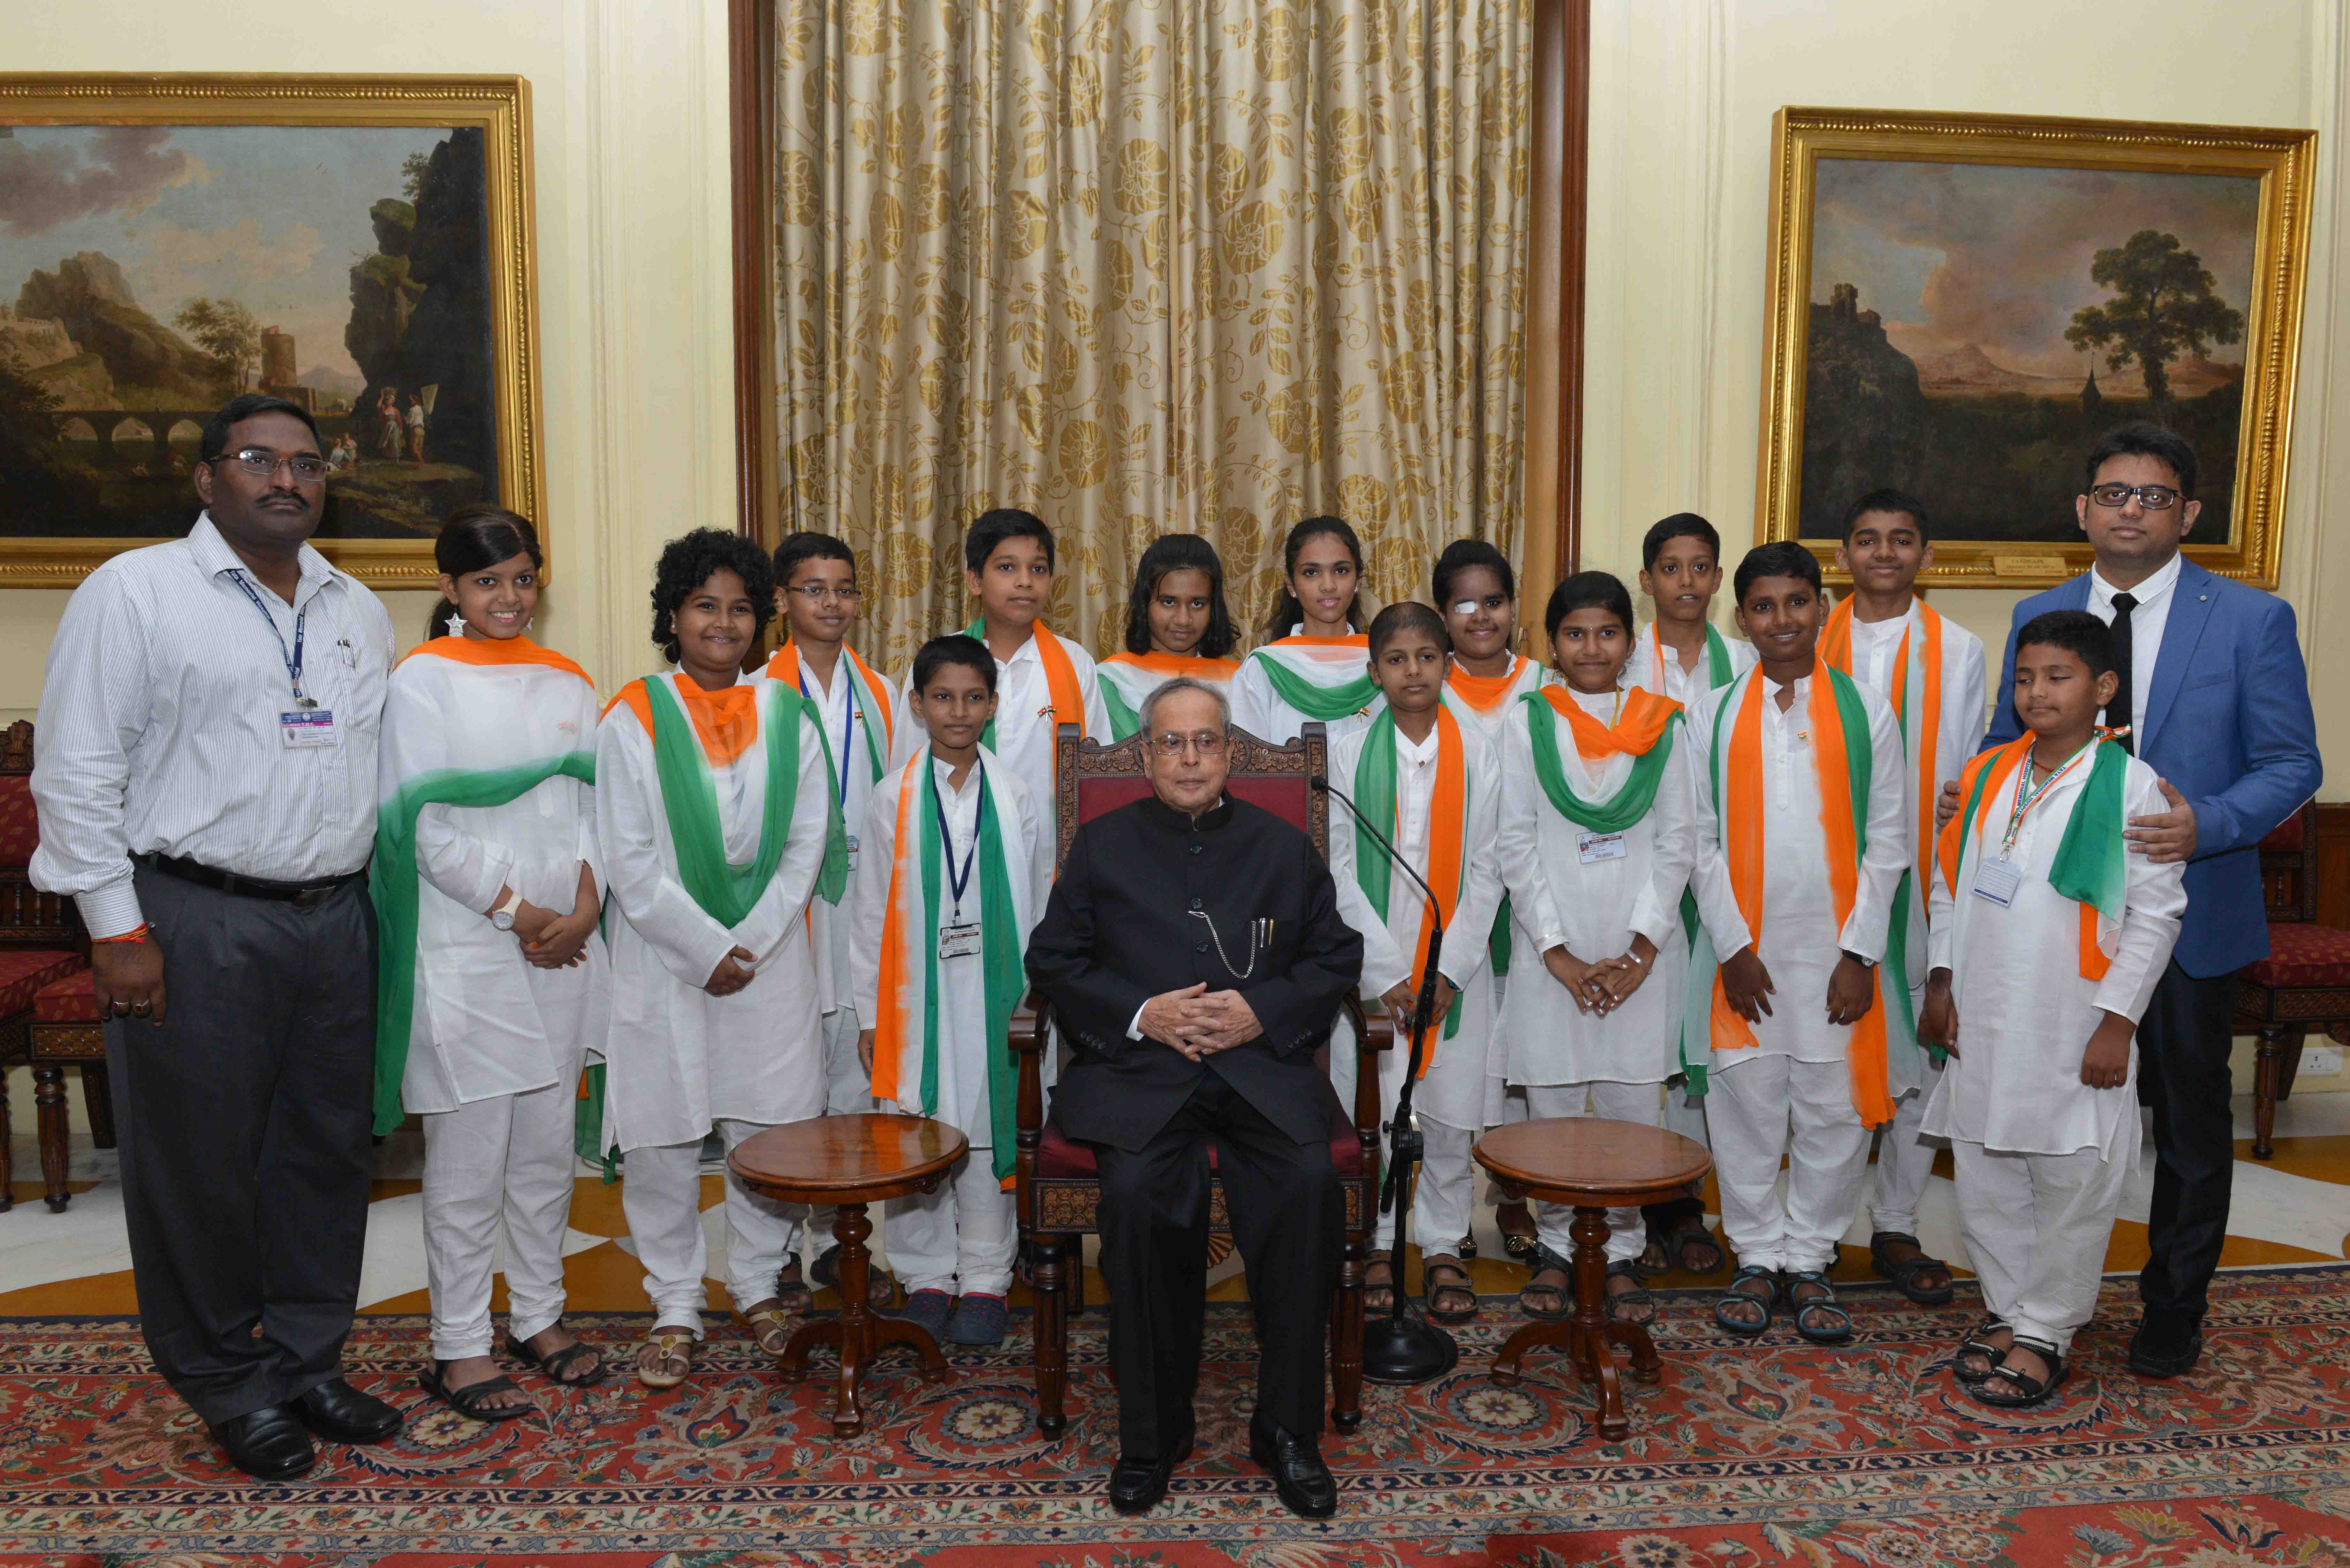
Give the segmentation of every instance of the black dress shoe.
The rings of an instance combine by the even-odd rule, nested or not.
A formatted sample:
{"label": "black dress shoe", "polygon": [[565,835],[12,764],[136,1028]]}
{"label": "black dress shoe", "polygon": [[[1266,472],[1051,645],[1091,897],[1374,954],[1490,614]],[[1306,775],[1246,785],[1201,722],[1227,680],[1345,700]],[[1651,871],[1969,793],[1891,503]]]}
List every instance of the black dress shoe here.
{"label": "black dress shoe", "polygon": [[317,1435],[335,1441],[355,1444],[381,1443],[400,1431],[405,1419],[398,1409],[381,1400],[359,1391],[339,1376],[298,1394],[290,1407],[302,1423]]}
{"label": "black dress shoe", "polygon": [[288,1405],[275,1404],[210,1427],[210,1430],[234,1465],[251,1475],[267,1480],[288,1480],[302,1474],[314,1466],[316,1455],[308,1436]]}
{"label": "black dress shoe", "polygon": [[1269,1470],[1282,1502],[1293,1512],[1305,1518],[1326,1518],[1334,1514],[1336,1503],[1335,1480],[1319,1452],[1317,1438],[1294,1435],[1259,1414],[1252,1417],[1250,1431],[1252,1460]]}
{"label": "black dress shoe", "polygon": [[2126,1362],[2131,1370],[2141,1376],[2158,1378],[2175,1377],[2192,1370],[2199,1362],[2202,1346],[2199,1315],[2147,1311],[2130,1343]]}
{"label": "black dress shoe", "polygon": [[1109,1498],[1113,1509],[1124,1514],[1142,1513],[1157,1504],[1165,1495],[1174,1465],[1188,1458],[1193,1449],[1195,1427],[1187,1422],[1179,1438],[1158,1458],[1142,1458],[1121,1453],[1110,1475]]}

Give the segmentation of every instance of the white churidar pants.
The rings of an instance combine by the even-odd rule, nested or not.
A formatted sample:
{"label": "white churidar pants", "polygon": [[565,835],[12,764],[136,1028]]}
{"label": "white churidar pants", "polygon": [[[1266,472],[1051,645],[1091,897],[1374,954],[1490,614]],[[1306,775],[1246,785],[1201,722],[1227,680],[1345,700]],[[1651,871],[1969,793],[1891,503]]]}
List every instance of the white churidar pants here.
{"label": "white churidar pants", "polygon": [[[1529,1119],[1590,1116],[1654,1127],[1662,1125],[1663,1108],[1659,1084],[1596,1081],[1586,1084],[1525,1085]],[[1610,1263],[1638,1260],[1646,1246],[1645,1224],[1638,1206],[1611,1207],[1607,1213],[1610,1232],[1605,1251]],[[1562,1260],[1572,1259],[1574,1210],[1570,1206],[1537,1201],[1534,1205],[1538,1242]]]}
{"label": "white churidar pants", "polygon": [[1952,1139],[1962,1240],[1989,1309],[2010,1324],[2017,1337],[2043,1341],[2067,1355],[2074,1334],[2094,1314],[2114,1221],[2131,1169],[2128,1159],[2107,1160],[2095,1148],[2057,1156],[1993,1151],[1976,1142]]}
{"label": "white churidar pants", "polygon": [[885,1207],[890,1262],[906,1291],[933,1290],[951,1294],[1008,1295],[1016,1248],[1014,1193],[1000,1188],[988,1150],[973,1150],[964,1156],[935,1189],[889,1200]]}
{"label": "white churidar pants", "polygon": [[1918,1232],[1918,1211],[1940,1140],[1927,1140],[1922,1133],[1927,1106],[1939,1082],[1942,1068],[1928,1061],[1924,1085],[1898,1103],[1894,1121],[1882,1130],[1877,1142],[1874,1191],[1871,1205],[1871,1229],[1877,1233],[1897,1232],[1915,1236]]}
{"label": "white churidar pants", "polygon": [[[690,1327],[700,1336],[707,1254],[700,1206],[700,1141],[628,1150],[623,1168],[623,1210],[646,1274],[644,1286],[656,1309],[656,1325]],[[744,1188],[730,1172],[723,1177],[727,1284],[738,1311],[775,1294],[777,1276],[806,1216],[806,1206],[775,1202]],[[756,1123],[722,1118],[716,1126],[728,1152],[764,1127]]]}
{"label": "white churidar pants", "polygon": [[574,1186],[574,1120],[578,1074],[577,1065],[555,1085],[519,1095],[492,1096],[421,1117],[427,1149],[422,1185],[423,1234],[432,1304],[432,1355],[445,1361],[489,1354],[493,1347],[492,1290],[503,1224],[512,1336],[525,1341],[556,1324],[566,1307],[562,1247]]}
{"label": "white churidar pants", "polygon": [[[1852,1106],[1850,1070],[1845,1062],[1805,1063],[1786,1055],[1718,1052],[1709,1079],[1706,1112],[1725,1232],[1741,1265],[1794,1272],[1824,1271],[1835,1261],[1838,1243],[1857,1212],[1872,1135]],[[1784,1197],[1777,1190],[1782,1155],[1787,1166]]]}
{"label": "white churidar pants", "polygon": [[[1453,1253],[1461,1238],[1469,1234],[1476,1168],[1471,1152],[1478,1136],[1474,1130],[1453,1127],[1415,1112],[1415,1120],[1423,1137],[1423,1155],[1413,1186],[1410,1237],[1425,1255]],[[1391,1250],[1395,1241],[1396,1212],[1375,1216],[1373,1250]]]}

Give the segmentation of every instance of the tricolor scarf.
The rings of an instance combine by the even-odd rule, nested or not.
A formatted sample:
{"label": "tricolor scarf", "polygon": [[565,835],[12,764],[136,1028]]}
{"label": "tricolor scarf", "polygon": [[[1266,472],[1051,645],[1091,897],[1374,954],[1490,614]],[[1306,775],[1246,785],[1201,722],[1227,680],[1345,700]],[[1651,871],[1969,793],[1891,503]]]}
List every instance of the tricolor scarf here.
{"label": "tricolor scarf", "polygon": [[[1865,703],[1852,678],[1825,664],[1814,664],[1806,716],[1818,777],[1827,876],[1838,929],[1849,919],[1856,900],[1874,761]],[[1761,727],[1765,680],[1757,667],[1721,703],[1713,721],[1712,799],[1721,820],[1732,890],[1742,916],[1759,941],[1764,874],[1764,813]],[[1853,1104],[1865,1126],[1880,1126],[1893,1116],[1887,1076],[1887,969],[1894,970],[1896,987],[1907,991],[1901,951],[1888,946],[1884,961],[1872,971],[1876,1002],[1851,1029],[1847,1050]],[[1752,1025],[1730,1005],[1717,972],[1710,1017],[1715,1050],[1758,1046]]]}
{"label": "tricolor scarf", "polygon": [[[2102,981],[2116,950],[2126,901],[2127,866],[2123,793],[2128,754],[2121,746],[2101,735],[2089,774],[2083,783],[2048,874],[2052,888],[2079,904],[2078,964],[2081,976],[2092,981]],[[1959,876],[1970,841],[1991,832],[1988,815],[2004,793],[2009,775],[2015,775],[2018,791],[2024,782],[2022,767],[2037,737],[2029,731],[2008,744],[1972,760],[1959,780],[1963,808],[1943,829],[1937,846],[1940,871],[1953,898],[1958,894]]]}
{"label": "tricolor scarf", "polygon": [[1124,741],[1139,728],[1139,709],[1149,694],[1168,680],[1180,678],[1195,679],[1222,690],[1227,687],[1240,667],[1231,659],[1209,659],[1166,654],[1153,650],[1140,655],[1121,651],[1097,662],[1097,686],[1110,722],[1113,741]]}
{"label": "tricolor scarf", "polygon": [[[1440,705],[1435,710],[1438,758],[1430,804],[1426,880],[1435,894],[1446,926],[1451,926],[1464,880],[1466,821],[1471,786],[1459,721]],[[1357,801],[1365,817],[1385,824],[1391,840],[1399,829],[1397,732],[1391,710],[1383,709],[1365,732],[1353,781]],[[1357,822],[1356,874],[1357,884],[1383,922],[1387,919],[1393,871],[1389,857],[1364,822]],[[1417,991],[1433,979],[1421,969],[1436,912],[1424,908],[1412,956]],[[1442,1038],[1451,1040],[1459,1031],[1463,998],[1457,993],[1444,1021]],[[1432,1048],[1423,1052],[1419,1075],[1424,1076],[1434,1056]]]}
{"label": "tricolor scarf", "polygon": [[[1455,659],[1447,678],[1447,695],[1490,722],[1504,710],[1519,680],[1536,666],[1523,656],[1513,656],[1511,668],[1503,675],[1491,677],[1470,674]],[[1490,963],[1496,978],[1507,977],[1513,948],[1512,903],[1506,892],[1499,904],[1488,941]]]}
{"label": "tricolor scarf", "polygon": [[[887,760],[894,742],[894,718],[889,690],[886,682],[845,642],[840,649],[850,675],[850,689],[863,724],[872,779],[877,784],[888,771]],[[801,680],[798,650],[788,638],[765,667],[765,675],[798,689]],[[819,720],[818,732],[824,734],[828,754],[831,743],[829,733]],[[832,758],[835,768],[846,767],[846,758]],[[835,678],[839,679],[843,669],[837,665]]]}
{"label": "tricolor scarf", "polygon": [[[385,1136],[402,1120],[400,1093],[411,1036],[419,952],[421,876],[416,860],[416,826],[426,806],[492,807],[512,802],[552,777],[569,776],[592,785],[597,773],[592,750],[576,750],[491,769],[443,768],[403,779],[380,805],[375,849],[369,867],[370,892],[379,924],[378,1021],[373,1096],[374,1133]],[[524,639],[485,639],[444,637],[424,643],[407,657],[436,657],[474,666],[541,666],[554,683],[589,680],[575,662]]]}
{"label": "tricolor scarf", "polygon": [[1368,639],[1364,634],[1336,638],[1297,635],[1283,638],[1255,649],[1248,658],[1261,667],[1274,695],[1286,706],[1309,720],[1329,723],[1364,711],[1381,697],[1379,686],[1368,668]]}
{"label": "tricolor scarf", "polygon": [[[1076,725],[1080,740],[1087,738],[1083,696],[1073,662],[1060,639],[1040,620],[1033,625],[1032,634],[1045,677],[1056,732],[1059,724]],[[996,749],[996,720],[991,719],[983,732],[981,743],[991,751]],[[972,622],[963,634],[984,642],[983,618]],[[1048,749],[1057,760],[1057,746],[1048,745]]]}
{"label": "tricolor scarf", "polygon": [[[1708,668],[1707,690],[1718,690],[1729,684],[1736,676],[1727,643],[1716,628],[1709,621],[1704,628]],[[1650,654],[1660,682],[1665,680],[1667,670],[1679,667],[1677,656],[1662,643],[1657,622],[1652,621],[1649,629]]]}
{"label": "tricolor scarf", "polygon": [[[1711,940],[1702,926],[1694,889],[1684,889],[1679,906],[1682,926],[1690,951],[1689,987],[1684,1002],[1679,1058],[1690,1095],[1705,1094],[1711,1051],[1711,982],[1719,966]],[[1705,626],[1707,661],[1705,689],[1710,691],[1728,685],[1737,677],[1728,644],[1710,621]],[[1669,671],[1677,666],[1676,656],[1662,644],[1656,622],[1651,622],[1648,639],[1649,658],[1660,691],[1669,680]]]}
{"label": "tricolor scarf", "polygon": [[[942,805],[931,752],[926,747],[901,771],[893,857],[881,940],[872,1092],[918,1115],[935,1116],[939,1113],[939,944],[946,847],[941,842]],[[1024,991],[1021,933],[1024,914],[1011,877],[995,794],[986,788],[983,755],[978,834],[988,1098],[993,1172],[1001,1181],[1011,1177],[1016,1155],[1016,1071],[1006,1042],[1009,1021]]]}
{"label": "tricolor scarf", "polygon": [[[1563,816],[1591,832],[1612,835],[1625,831],[1648,815],[1673,747],[1672,722],[1681,714],[1680,703],[1638,687],[1627,691],[1622,711],[1612,728],[1585,711],[1566,689],[1551,687],[1523,695],[1535,774],[1551,806]],[[1595,763],[1620,753],[1635,759],[1629,774],[1616,794],[1604,802],[1586,802],[1575,794],[1559,755],[1555,720],[1565,717],[1579,756]]]}

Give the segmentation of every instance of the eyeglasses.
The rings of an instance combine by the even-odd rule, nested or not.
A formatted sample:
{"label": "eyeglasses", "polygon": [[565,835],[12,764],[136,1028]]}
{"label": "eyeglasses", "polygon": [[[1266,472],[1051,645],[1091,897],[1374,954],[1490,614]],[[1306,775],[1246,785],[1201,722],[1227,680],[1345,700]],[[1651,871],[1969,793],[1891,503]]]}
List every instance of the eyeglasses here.
{"label": "eyeglasses", "polygon": [[812,606],[832,600],[852,605],[860,598],[860,590],[854,587],[836,588],[822,585],[807,585],[790,588],[786,591],[801,597]]}
{"label": "eyeglasses", "polygon": [[1463,617],[1473,615],[1481,609],[1490,612],[1498,612],[1506,607],[1509,601],[1506,596],[1496,593],[1482,599],[1465,598],[1454,602],[1450,607],[1453,615]]}
{"label": "eyeglasses", "polygon": [[1154,736],[1152,742],[1154,752],[1163,758],[1178,758],[1189,752],[1195,752],[1202,758],[1222,756],[1227,750],[1228,737],[1225,732],[1203,731],[1186,735],[1170,732]]}
{"label": "eyeglasses", "polygon": [[2173,488],[2158,484],[2133,486],[2117,483],[2093,486],[2088,493],[2101,506],[2117,510],[2127,504],[2134,496],[2145,511],[2168,510],[2180,499],[2180,493]]}
{"label": "eyeglasses", "polygon": [[245,473],[263,480],[272,479],[281,466],[288,468],[297,483],[321,483],[329,472],[328,461],[313,452],[283,457],[268,448],[248,447],[209,460],[215,465],[223,462],[233,462]]}

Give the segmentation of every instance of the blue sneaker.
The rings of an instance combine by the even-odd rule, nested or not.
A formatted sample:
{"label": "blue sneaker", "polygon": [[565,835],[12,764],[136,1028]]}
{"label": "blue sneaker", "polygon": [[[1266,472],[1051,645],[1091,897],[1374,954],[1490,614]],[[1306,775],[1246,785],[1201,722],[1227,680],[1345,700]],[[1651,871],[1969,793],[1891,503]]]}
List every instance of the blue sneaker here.
{"label": "blue sneaker", "polygon": [[981,1347],[1000,1346],[1005,1336],[1008,1314],[1006,1300],[1002,1296],[980,1293],[967,1293],[961,1297],[951,1320],[946,1324],[945,1337],[955,1344]]}
{"label": "blue sneaker", "polygon": [[956,1299],[941,1291],[928,1289],[912,1292],[904,1310],[896,1315],[919,1324],[936,1341],[943,1338],[951,1317],[956,1313]]}

